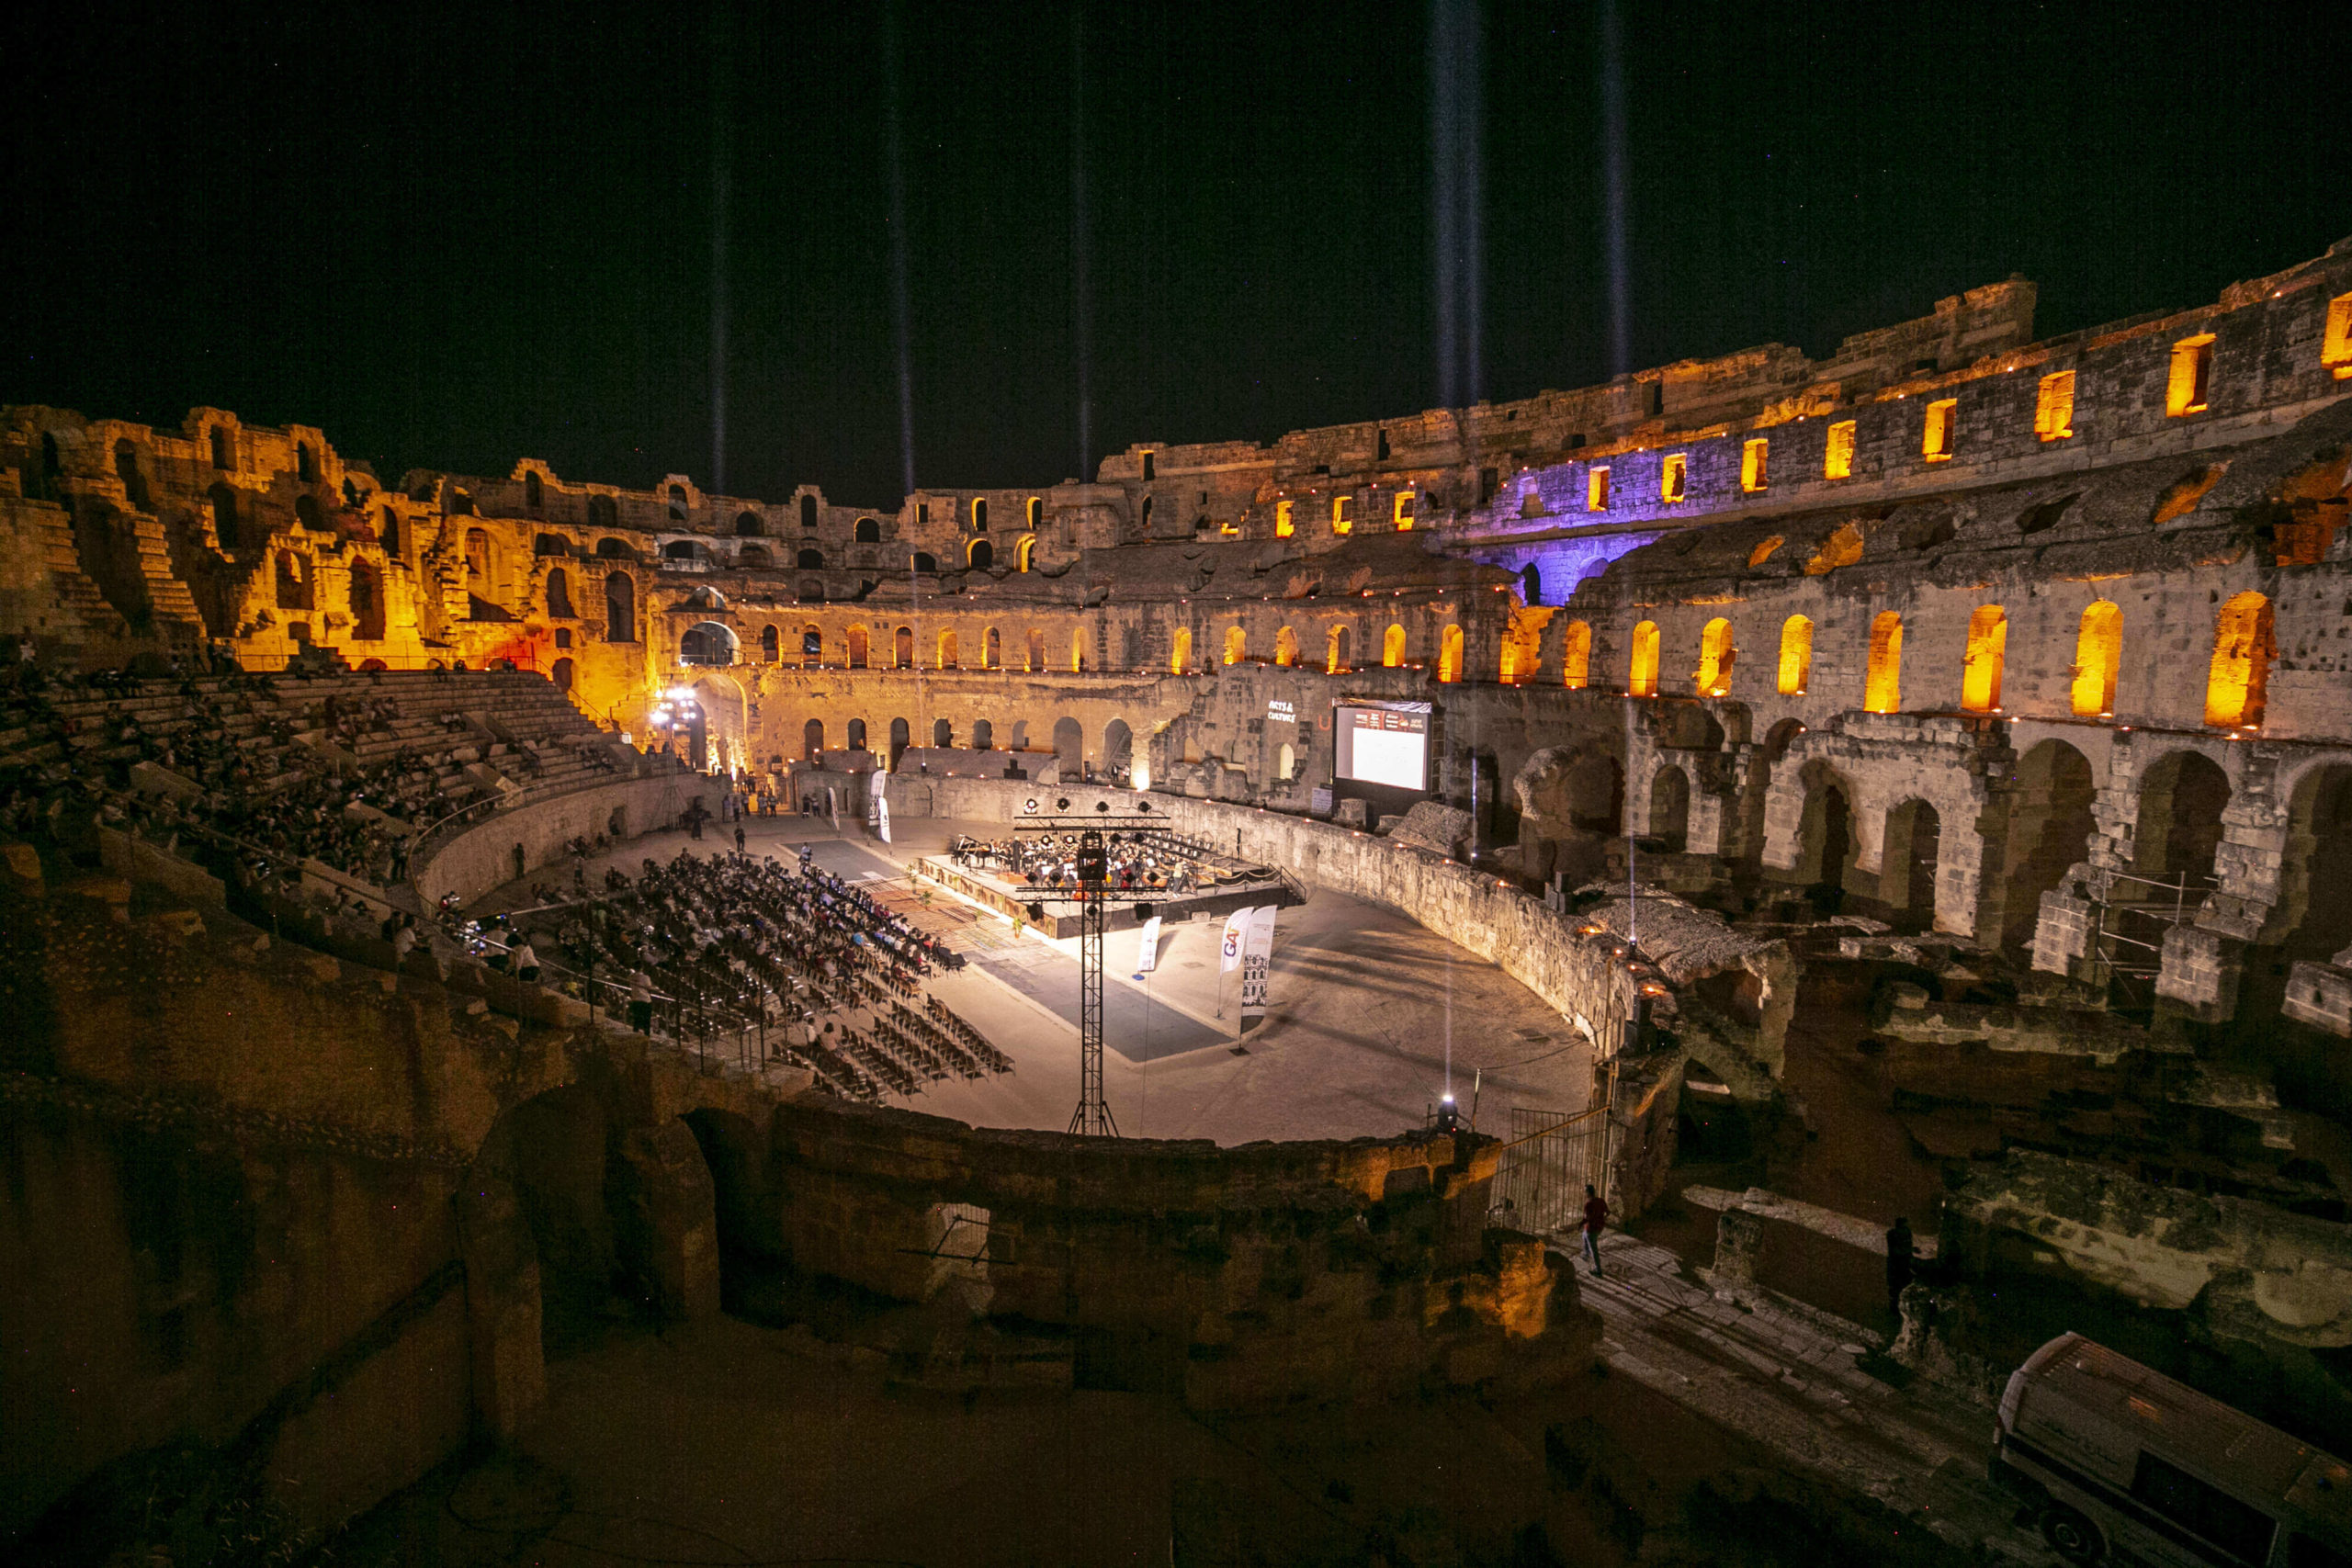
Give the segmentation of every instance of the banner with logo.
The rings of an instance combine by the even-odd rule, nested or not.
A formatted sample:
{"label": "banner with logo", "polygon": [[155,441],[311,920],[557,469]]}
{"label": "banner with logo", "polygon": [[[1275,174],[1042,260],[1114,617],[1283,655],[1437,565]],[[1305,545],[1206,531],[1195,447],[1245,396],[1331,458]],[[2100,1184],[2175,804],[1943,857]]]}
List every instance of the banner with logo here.
{"label": "banner with logo", "polygon": [[1241,996],[1241,1017],[1245,1024],[1250,1018],[1262,1017],[1266,1008],[1272,946],[1277,911],[1274,906],[1261,906],[1250,910],[1243,946]]}
{"label": "banner with logo", "polygon": [[1240,964],[1245,933],[1251,909],[1245,908],[1232,912],[1225,925],[1221,942],[1219,974],[1230,972]]}
{"label": "banner with logo", "polygon": [[1162,918],[1156,915],[1149,918],[1141,929],[1139,949],[1136,976],[1140,977],[1156,971],[1157,952],[1162,926]]}

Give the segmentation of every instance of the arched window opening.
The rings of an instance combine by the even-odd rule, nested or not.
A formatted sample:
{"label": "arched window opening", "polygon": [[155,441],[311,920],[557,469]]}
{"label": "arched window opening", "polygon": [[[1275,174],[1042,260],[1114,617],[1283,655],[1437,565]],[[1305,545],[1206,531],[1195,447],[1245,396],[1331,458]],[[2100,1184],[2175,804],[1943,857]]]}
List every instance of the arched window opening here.
{"label": "arched window opening", "polygon": [[1288,783],[1294,776],[1296,767],[1295,749],[1293,743],[1285,742],[1278,749],[1276,782]]}
{"label": "arched window opening", "polygon": [[1777,687],[1779,694],[1790,695],[1804,695],[1809,684],[1815,626],[1808,617],[1799,615],[1790,616],[1784,624],[1781,639]]}
{"label": "arched window opening", "polygon": [[763,662],[774,664],[780,661],[781,642],[778,630],[773,624],[763,627],[760,637],[761,654]]}
{"label": "arched window opening", "polygon": [[1053,748],[1056,754],[1059,777],[1065,782],[1077,780],[1082,772],[1084,748],[1082,728],[1075,718],[1065,716],[1057,720],[1053,729]]}
{"label": "arched window opening", "polygon": [[2121,611],[2113,602],[2098,600],[2086,608],[2080,619],[2072,688],[2072,710],[2080,716],[2110,716],[2114,710],[2120,651]]}
{"label": "arched window opening", "polygon": [[1463,679],[1464,658],[1464,634],[1463,628],[1457,625],[1447,626],[1442,634],[1437,676],[1441,682],[1456,682]]}
{"label": "arched window opening", "polygon": [[1123,719],[1114,718],[1105,726],[1102,755],[1102,772],[1116,780],[1128,773],[1133,759],[1133,740],[1131,728]]}
{"label": "arched window opening", "polygon": [[910,558],[911,570],[917,573],[934,573],[938,570],[936,558],[931,552],[914,552]]}
{"label": "arched window opening", "polygon": [[2001,705],[2007,626],[2006,616],[2001,605],[1979,605],[1973,613],[1969,623],[1963,671],[1962,707],[1967,711],[1984,713],[1998,711]]}
{"label": "arched window opening", "polygon": [[2223,604],[2218,616],[2205,709],[2205,723],[2213,726],[2256,728],[2263,722],[2268,668],[2276,654],[2272,607],[2264,594],[2249,592],[2236,594]]}
{"label": "arched window opening", "polygon": [[379,537],[384,550],[390,555],[398,558],[402,552],[401,532],[398,514],[388,505],[382,511]]}
{"label": "arched window opening", "polygon": [[2217,850],[2224,835],[2223,818],[2233,793],[2220,765],[2197,751],[2181,750],[2162,758],[2143,774],[2132,842],[2134,874],[2165,882],[2183,877],[2190,888],[2212,886]]}
{"label": "arched window opening", "polygon": [[847,721],[845,741],[848,749],[857,752],[867,749],[867,726],[863,718],[854,718]]}
{"label": "arched window opening", "polygon": [[1731,623],[1724,617],[1716,617],[1707,622],[1702,632],[1700,662],[1695,672],[1696,690],[1701,696],[1718,697],[1728,695],[1736,656]]}
{"label": "arched window opening", "polygon": [[986,670],[995,670],[1002,668],[1001,635],[998,628],[992,626],[985,628],[981,656],[981,667]]}
{"label": "arched window opening", "polygon": [[569,694],[574,684],[575,670],[573,660],[568,657],[561,657],[554,660],[550,671],[551,682],[559,692]]}
{"label": "arched window opening", "polygon": [[802,625],[799,634],[799,648],[800,662],[803,668],[817,669],[823,667],[823,636],[821,628],[813,622]]}
{"label": "arched window opening", "polygon": [[1026,635],[1026,671],[1032,673],[1043,673],[1046,671],[1045,634],[1042,629],[1032,627]]}
{"label": "arched window opening", "polygon": [[993,722],[986,718],[975,719],[972,725],[969,743],[972,750],[985,751],[993,750]]}
{"label": "arched window opening", "polygon": [[624,572],[613,572],[605,579],[606,621],[605,641],[613,643],[633,643],[638,641],[635,626],[635,592],[633,579]]}
{"label": "arched window opening", "polygon": [[1331,674],[1347,672],[1351,668],[1350,659],[1351,631],[1346,625],[1337,625],[1329,628],[1328,638],[1326,672]]}
{"label": "arched window opening", "polygon": [[1413,491],[1403,491],[1395,496],[1393,522],[1396,532],[1409,531],[1413,528],[1416,515],[1416,497]]}
{"label": "arched window opening", "polygon": [[1570,621],[1564,635],[1563,645],[1564,684],[1572,689],[1583,689],[1589,685],[1592,640],[1591,627],[1587,622]]}
{"label": "arched window opening", "polygon": [[1900,709],[1900,666],[1903,628],[1900,614],[1890,611],[1880,614],[1871,624],[1866,676],[1865,707],[1871,712],[1888,713]]}
{"label": "arched window opening", "polygon": [[1275,521],[1275,537],[1285,538],[1294,536],[1295,532],[1295,502],[1283,501],[1276,503]]}
{"label": "arched window opening", "polygon": [[818,501],[814,495],[804,493],[798,500],[800,528],[803,533],[812,533],[818,531],[820,524]]}
{"label": "arched window opening", "polygon": [[848,667],[852,669],[865,669],[868,667],[870,653],[870,631],[863,623],[849,626],[846,638]]}
{"label": "arched window opening", "polygon": [[736,536],[748,538],[764,536],[764,521],[758,513],[747,509],[740,513],[734,521],[734,532]]}
{"label": "arched window opening", "polygon": [[986,533],[988,526],[988,504],[986,499],[975,497],[971,504],[971,518],[973,530],[977,533]]}
{"label": "arched window opening", "polygon": [[357,641],[372,642],[383,640],[386,628],[384,598],[379,575],[372,563],[361,559],[353,563],[348,581],[349,612],[354,625],[353,638]]}
{"label": "arched window opening", "polygon": [[1406,660],[1407,646],[1407,633],[1400,624],[1392,624],[1385,631],[1383,640],[1383,667],[1394,668],[1402,666]]}
{"label": "arched window opening", "polygon": [[276,605],[282,610],[306,611],[311,608],[308,580],[300,558],[293,552],[282,550],[277,553],[274,583]]}
{"label": "arched window opening", "polygon": [[568,573],[564,568],[554,568],[548,571],[546,581],[545,591],[548,612],[551,617],[569,619],[574,617],[575,612],[569,595]]}
{"label": "arched window opening", "polygon": [[1296,664],[1298,646],[1295,631],[1290,626],[1283,626],[1277,631],[1275,648],[1275,664],[1279,667],[1289,667]]}
{"label": "arched window opening", "polygon": [[936,644],[936,668],[943,670],[954,670],[958,668],[959,660],[958,640],[956,632],[951,629],[938,633]]}
{"label": "arched window opening", "polygon": [[296,447],[298,481],[306,484],[318,483],[319,472],[316,452],[308,442],[298,442]]}
{"label": "arched window opening", "polygon": [[910,746],[910,731],[908,721],[901,717],[891,720],[889,734],[889,766],[895,771],[904,751]]}
{"label": "arched window opening", "polygon": [[933,746],[941,749],[953,748],[953,728],[950,719],[942,717],[934,720],[933,730]]}
{"label": "arched window opening", "polygon": [[618,538],[605,537],[598,540],[594,548],[594,554],[598,558],[610,559],[636,559],[634,549],[626,542]]}
{"label": "arched window opening", "polygon": [[1638,696],[1657,695],[1661,641],[1659,629],[1654,622],[1644,621],[1637,624],[1632,634],[1628,684],[1629,694]]}
{"label": "arched window opening", "polygon": [[1032,497],[1026,503],[1026,525],[1033,530],[1041,529],[1044,522],[1044,505],[1041,498]]}
{"label": "arched window opening", "polygon": [[1086,667],[1086,633],[1083,626],[1074,629],[1072,637],[1071,669],[1072,673],[1082,672]]}
{"label": "arched window opening", "polygon": [[1025,574],[1033,570],[1036,540],[1035,535],[1025,536],[1020,540],[1017,548],[1017,570]]}
{"label": "arched window opening", "polygon": [[914,637],[911,627],[901,626],[894,632],[893,666],[899,669],[911,669],[914,665]]}
{"label": "arched window opening", "polygon": [[680,637],[679,662],[689,665],[723,666],[737,663],[738,640],[733,631],[723,624],[706,620],[692,626]]}
{"label": "arched window opening", "polygon": [[667,495],[672,505],[683,508],[688,504],[688,497],[685,488],[680,484],[673,483],[668,487]]}
{"label": "arched window opening", "polygon": [[[211,466],[218,470],[232,471],[235,466],[233,449],[229,433],[225,427],[216,424],[209,427],[209,449]],[[48,437],[44,437],[45,450],[53,456],[54,446]],[[55,472],[53,466],[49,471]]]}
{"label": "arched window opening", "polygon": [[469,491],[462,489],[453,491],[449,510],[451,514],[468,516],[477,515],[477,508],[473,498]]}
{"label": "arched window opening", "polygon": [[126,438],[116,443],[113,457],[117,476],[122,484],[127,500],[133,508],[143,512],[150,509],[148,491],[139,465],[136,446]]}
{"label": "arched window opening", "polygon": [[526,509],[535,512],[542,510],[544,505],[544,484],[541,475],[536,470],[526,470],[524,476],[524,502]]}
{"label": "arched window opening", "polygon": [[1662,767],[1653,779],[1650,802],[1648,836],[1662,840],[1666,852],[1681,853],[1687,846],[1690,786],[1688,777],[1679,766]]}
{"label": "arched window opening", "polygon": [[1170,674],[1184,674],[1190,671],[1192,655],[1193,635],[1190,627],[1177,627],[1173,635],[1170,665]]}
{"label": "arched window opening", "polygon": [[822,550],[815,548],[802,548],[797,552],[796,566],[801,570],[822,570],[825,564]]}
{"label": "arched window opening", "polygon": [[592,528],[616,528],[618,523],[616,500],[609,494],[594,493],[588,498],[587,508],[588,522]]}
{"label": "arched window opening", "polygon": [[1331,505],[1331,531],[1336,536],[1345,536],[1351,532],[1353,513],[1352,497],[1334,497]]}
{"label": "arched window opening", "polygon": [[[216,481],[208,491],[217,537],[222,550],[234,551],[241,542],[235,489],[223,482]],[[388,530],[394,526],[389,509],[386,514]],[[388,550],[396,547],[388,543]]]}
{"label": "arched window opening", "polygon": [[993,550],[991,543],[985,539],[974,539],[967,548],[967,567],[974,570],[987,570],[991,569],[993,564]]}
{"label": "arched window opening", "polygon": [[1237,625],[1228,628],[1224,635],[1223,662],[1229,666],[1241,663],[1246,652],[1246,632],[1242,626]]}
{"label": "arched window opening", "polygon": [[878,543],[880,539],[880,526],[877,519],[870,517],[858,519],[854,529],[854,540],[859,543]]}
{"label": "arched window opening", "polygon": [[1935,922],[1935,891],[1939,853],[1940,817],[1932,805],[1915,798],[1903,803],[1886,817],[1879,893],[1897,930],[1907,933],[1932,930]]}

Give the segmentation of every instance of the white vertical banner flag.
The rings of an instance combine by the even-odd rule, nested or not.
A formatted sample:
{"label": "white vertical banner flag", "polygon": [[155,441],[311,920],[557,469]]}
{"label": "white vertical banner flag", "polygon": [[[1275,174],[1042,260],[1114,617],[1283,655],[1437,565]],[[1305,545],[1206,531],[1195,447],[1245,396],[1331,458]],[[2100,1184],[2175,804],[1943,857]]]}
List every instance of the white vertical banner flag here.
{"label": "white vertical banner flag", "polygon": [[1241,1017],[1245,1023],[1251,1017],[1262,1017],[1266,1007],[1272,945],[1277,910],[1274,906],[1261,906],[1250,910],[1242,953]]}
{"label": "white vertical banner flag", "polygon": [[1220,974],[1230,972],[1240,964],[1244,940],[1250,909],[1244,908],[1232,912],[1225,925],[1221,943]]}
{"label": "white vertical banner flag", "polygon": [[879,840],[887,844],[892,842],[889,819],[889,811],[887,799],[878,799],[877,804],[877,832]]}
{"label": "white vertical banner flag", "polygon": [[1162,926],[1162,918],[1156,915],[1149,918],[1141,929],[1137,965],[1136,975],[1139,977],[1156,971],[1157,952]]}
{"label": "white vertical banner flag", "polygon": [[868,773],[868,802],[866,818],[869,827],[879,823],[885,797],[885,784],[888,774],[878,770]]}

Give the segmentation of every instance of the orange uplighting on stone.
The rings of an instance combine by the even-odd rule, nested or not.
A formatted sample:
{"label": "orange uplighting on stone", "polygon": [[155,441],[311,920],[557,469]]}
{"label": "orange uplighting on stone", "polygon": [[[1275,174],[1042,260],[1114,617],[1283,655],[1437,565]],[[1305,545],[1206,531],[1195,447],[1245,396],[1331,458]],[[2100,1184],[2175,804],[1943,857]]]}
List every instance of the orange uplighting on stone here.
{"label": "orange uplighting on stone", "polygon": [[1903,627],[1900,613],[1890,611],[1880,614],[1871,625],[1866,679],[1865,708],[1875,713],[1889,713],[1900,710],[1900,666]]}
{"label": "orange uplighting on stone", "polygon": [[1968,711],[1983,713],[1996,710],[2001,704],[2007,629],[2006,615],[2001,606],[1989,604],[1977,607],[1970,618],[1963,670],[1962,707]]}
{"label": "orange uplighting on stone", "polygon": [[1957,399],[1945,399],[1930,402],[1927,407],[1921,454],[1929,462],[1948,460],[1954,455],[1956,439]]}
{"label": "orange uplighting on stone", "polygon": [[2338,379],[2352,378],[2352,292],[2334,298],[2329,304],[2323,342],[2323,364]]}
{"label": "orange uplighting on stone", "polygon": [[1295,502],[1283,500],[1276,503],[1275,517],[1275,536],[1284,538],[1295,536]]}
{"label": "orange uplighting on stone", "polygon": [[1740,484],[1744,491],[1752,492],[1760,491],[1768,487],[1769,479],[1768,464],[1769,438],[1750,438],[1743,444]]}
{"label": "orange uplighting on stone", "polygon": [[1628,682],[1629,694],[1638,696],[1649,696],[1657,694],[1659,660],[1660,632],[1655,623],[1645,620],[1636,625],[1632,637]]}
{"label": "orange uplighting on stone", "polygon": [[1227,629],[1224,639],[1223,662],[1227,665],[1236,665],[1242,661],[1246,649],[1246,633],[1243,627],[1238,625]]}
{"label": "orange uplighting on stone", "polygon": [[2275,655],[2272,607],[2266,595],[2245,591],[2224,602],[2217,617],[2214,648],[2210,669],[2204,717],[2208,726],[2257,728],[2263,719],[2268,666]]}
{"label": "orange uplighting on stone", "polygon": [[2181,340],[2174,345],[2167,379],[2166,412],[2169,416],[2179,416],[2204,412],[2208,407],[2213,334],[2209,333]]}
{"label": "orange uplighting on stone", "polygon": [[2045,443],[2072,438],[2072,417],[2074,410],[2075,372],[2068,370],[2043,376],[2037,392],[2034,429],[2038,439]]}
{"label": "orange uplighting on stone", "polygon": [[1280,628],[1276,634],[1275,653],[1275,662],[1278,667],[1289,667],[1297,663],[1298,643],[1295,632],[1292,627],[1286,626]]}
{"label": "orange uplighting on stone", "polygon": [[1660,501],[1665,503],[1677,503],[1685,500],[1687,491],[1687,456],[1683,454],[1667,455],[1662,463],[1660,481]]}
{"label": "orange uplighting on stone", "polygon": [[1830,479],[1844,479],[1851,477],[1857,437],[1857,421],[1846,420],[1834,423],[1828,427],[1824,467],[1824,478]]}
{"label": "orange uplighting on stone", "polygon": [[2114,603],[2099,599],[2085,608],[2080,620],[2071,696],[2072,712],[2080,716],[2099,716],[2112,713],[2120,656],[2121,611]]}
{"label": "orange uplighting on stone", "polygon": [[1783,626],[1780,648],[1777,689],[1781,694],[1798,694],[1804,693],[1809,684],[1814,633],[1814,623],[1803,614],[1790,616]]}
{"label": "orange uplighting on stone", "polygon": [[1383,667],[1394,668],[1401,665],[1405,660],[1407,635],[1404,627],[1397,624],[1391,624],[1384,634],[1383,646]]}
{"label": "orange uplighting on stone", "polygon": [[1587,622],[1577,620],[1569,623],[1565,631],[1563,641],[1564,684],[1572,689],[1581,689],[1589,684],[1592,635],[1590,626]]}
{"label": "orange uplighting on stone", "polygon": [[1748,564],[1751,568],[1759,566],[1772,555],[1784,542],[1781,536],[1773,536],[1767,538],[1755,547],[1748,558]]}
{"label": "orange uplighting on stone", "polygon": [[1722,696],[1728,694],[1730,678],[1736,656],[1732,626],[1727,618],[1716,617],[1707,622],[1702,632],[1700,661],[1694,675],[1697,693],[1702,696]]}
{"label": "orange uplighting on stone", "polygon": [[1459,625],[1447,626],[1442,634],[1437,676],[1441,682],[1450,683],[1459,682],[1462,678],[1464,652],[1464,633]]}
{"label": "orange uplighting on stone", "polygon": [[1609,509],[1611,487],[1610,469],[1606,467],[1596,467],[1588,472],[1588,511],[1601,512]]}

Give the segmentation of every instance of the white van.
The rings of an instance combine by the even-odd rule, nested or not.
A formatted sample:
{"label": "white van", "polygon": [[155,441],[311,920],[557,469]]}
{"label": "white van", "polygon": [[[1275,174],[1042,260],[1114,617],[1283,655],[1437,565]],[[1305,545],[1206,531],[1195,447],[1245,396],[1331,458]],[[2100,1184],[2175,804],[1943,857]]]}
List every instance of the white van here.
{"label": "white van", "polygon": [[2046,1343],[2011,1377],[2000,1404],[1993,1467],[1996,1478],[2040,1502],[2044,1537],[2059,1554],[2084,1565],[2113,1558],[2185,1568],[2352,1568],[2352,1466],[2074,1333]]}

